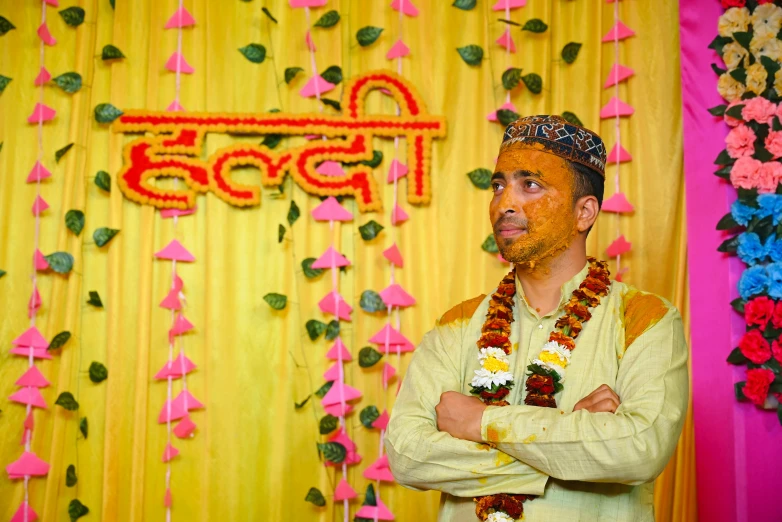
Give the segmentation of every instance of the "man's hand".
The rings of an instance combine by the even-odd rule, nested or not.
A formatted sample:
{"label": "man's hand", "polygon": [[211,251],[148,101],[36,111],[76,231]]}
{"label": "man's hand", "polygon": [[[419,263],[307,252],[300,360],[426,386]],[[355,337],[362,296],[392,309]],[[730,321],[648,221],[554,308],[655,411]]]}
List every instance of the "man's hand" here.
{"label": "man's hand", "polygon": [[482,442],[481,433],[481,426],[482,414],[487,406],[476,397],[470,397],[457,392],[449,391],[441,394],[440,402],[435,408],[437,419],[437,426],[440,431],[445,432],[456,438],[478,442]]}
{"label": "man's hand", "polygon": [[603,384],[590,394],[578,402],[573,409],[574,412],[583,409],[593,413],[600,412],[607,412],[614,413],[621,403],[617,394],[607,385]]}

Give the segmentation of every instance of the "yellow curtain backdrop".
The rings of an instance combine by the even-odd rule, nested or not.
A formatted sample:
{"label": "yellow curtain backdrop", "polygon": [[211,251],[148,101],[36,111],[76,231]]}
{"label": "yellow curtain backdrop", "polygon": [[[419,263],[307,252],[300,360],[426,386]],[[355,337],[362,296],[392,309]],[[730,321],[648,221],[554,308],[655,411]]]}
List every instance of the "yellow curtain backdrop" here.
{"label": "yellow curtain backdrop", "polygon": [[[67,505],[75,496],[91,509],[87,520],[148,521],[164,519],[165,466],[161,461],[167,430],[155,421],[166,396],[166,384],[152,378],[167,359],[168,312],[158,307],[170,284],[170,263],[153,261],[153,254],[174,238],[173,225],[152,209],[126,201],[114,183],[110,195],[93,185],[96,171],[119,172],[123,144],[131,139],[94,122],[93,107],[106,101],[120,108],[165,109],[174,97],[174,75],[163,68],[176,46],[176,33],[162,28],[177,6],[177,0],[116,0],[61,0],[59,9],[79,4],[86,12],[86,22],[74,30],[50,7],[47,18],[58,45],[46,48],[46,67],[55,75],[74,70],[82,75],[85,86],[73,96],[48,85],[44,100],[58,111],[55,121],[44,125],[45,162],[54,173],[41,189],[51,208],[42,216],[41,251],[70,251],[77,261],[71,276],[43,275],[39,281],[44,304],[37,321],[46,338],[68,329],[74,336],[58,356],[38,365],[53,385],[43,391],[50,409],[37,412],[33,450],[52,466],[48,478],[30,481],[30,502],[44,522],[68,520]],[[322,408],[315,398],[300,410],[293,407],[322,385],[327,341],[310,342],[303,327],[308,318],[324,319],[316,304],[330,289],[329,276],[307,281],[299,265],[304,258],[319,256],[330,243],[329,227],[308,217],[318,201],[287,181],[282,198],[265,189],[260,207],[238,210],[210,194],[199,197],[197,214],[181,220],[175,235],[198,259],[179,267],[187,298],[187,315],[197,329],[186,341],[188,355],[198,366],[187,385],[207,408],[192,415],[199,428],[195,439],[175,442],[182,454],[172,463],[173,520],[340,520],[342,505],[317,508],[302,500],[312,485],[329,495],[336,480],[318,461],[315,445]],[[601,89],[613,61],[613,46],[599,42],[613,24],[613,5],[593,0],[531,0],[511,17],[516,23],[539,17],[550,26],[541,36],[511,28],[520,52],[509,56],[493,42],[505,28],[487,0],[466,13],[441,0],[416,0],[421,16],[404,20],[402,33],[413,54],[404,60],[403,73],[419,90],[430,113],[447,117],[448,136],[433,146],[433,203],[419,208],[403,203],[412,219],[394,231],[388,220],[392,189],[384,187],[385,212],[361,216],[352,200],[345,200],[356,221],[336,227],[337,247],[354,263],[340,279],[341,292],[355,309],[353,323],[343,323],[343,337],[354,356],[386,320],[358,309],[358,298],[364,289],[383,290],[390,276],[382,251],[395,239],[406,260],[396,279],[418,299],[418,305],[401,313],[402,331],[416,342],[452,304],[488,291],[508,268],[479,247],[490,231],[487,213],[489,193],[474,188],[465,174],[474,168],[493,166],[503,129],[485,118],[505,101],[500,75],[509,64],[542,75],[544,90],[539,96],[518,88],[511,97],[522,114],[573,112],[614,145],[613,121],[600,122],[599,111],[613,91]],[[588,243],[592,253],[601,256],[620,230],[634,246],[622,259],[627,281],[672,300],[687,317],[686,267],[677,2],[637,1],[620,3],[621,17],[638,35],[621,43],[621,63],[635,69],[637,75],[620,88],[622,99],[634,105],[637,113],[622,123],[623,143],[635,159],[621,168],[621,185],[637,211],[629,217],[602,216]],[[0,461],[4,467],[19,456],[24,408],[7,401],[27,361],[7,354],[12,339],[26,329],[34,224],[30,211],[36,188],[23,182],[36,159],[36,128],[25,123],[37,99],[39,2],[0,0],[0,13],[17,27],[0,38],[0,74],[14,78],[0,98],[0,268],[8,272],[0,281],[3,315],[0,325]],[[309,67],[304,10],[292,10],[286,1],[184,0],[198,24],[184,31],[183,53],[196,72],[183,78],[181,104],[190,111],[264,112],[274,108],[297,113],[321,110],[316,101],[297,96],[305,75],[287,86],[282,79],[285,67]],[[396,68],[384,55],[399,35],[398,16],[386,0],[330,0],[328,7],[314,10],[313,21],[327,9],[337,9],[343,18],[335,28],[313,30],[319,71],[338,64],[346,77],[377,68]],[[688,422],[676,453],[657,483],[656,504],[659,521],[696,521],[692,424]],[[383,485],[380,493],[400,521],[435,520],[439,495]],[[365,429],[353,414],[347,424],[364,460],[348,472],[351,484],[362,496],[367,483],[360,473],[378,456],[378,432]],[[358,407],[393,404],[393,390],[384,396],[378,367],[363,371],[355,362],[346,365],[346,380],[365,393]],[[0,473],[0,520],[9,520],[22,498],[22,483]],[[468,44],[479,44],[487,51],[480,67],[466,66],[455,49]],[[85,211],[86,227],[80,238],[65,229],[63,217],[70,208]],[[292,198],[302,208],[302,217],[278,244],[277,226],[284,222]],[[369,25],[385,28],[378,42],[365,49],[356,44],[355,31]],[[248,62],[236,49],[253,42],[266,46],[269,55],[261,65]],[[372,218],[386,227],[377,240],[363,242],[356,229]],[[102,225],[122,230],[108,246],[98,249],[90,235]],[[207,137],[207,154],[234,142],[261,139],[212,134]],[[81,405],[77,414],[52,405],[61,391],[72,391]],[[270,291],[288,295],[287,310],[275,313],[261,298]],[[107,365],[109,380],[95,385],[85,372],[93,360]],[[578,59],[568,66],[558,53],[567,42],[583,43]],[[384,179],[394,149],[390,141],[375,140],[386,159],[375,174]],[[127,57],[113,64],[99,59],[102,47],[115,44]],[[65,487],[65,470],[74,463],[80,481],[74,489]],[[394,113],[391,104],[374,93],[370,110]],[[240,168],[234,178],[257,184],[256,171]],[[85,304],[89,290],[99,291],[104,309]],[[76,146],[55,166],[54,152],[70,142]],[[89,438],[79,437],[79,417],[89,419]],[[614,167],[609,167],[606,196],[613,194]],[[265,5],[279,22],[274,24],[260,10]],[[302,139],[285,138],[282,148]]]}

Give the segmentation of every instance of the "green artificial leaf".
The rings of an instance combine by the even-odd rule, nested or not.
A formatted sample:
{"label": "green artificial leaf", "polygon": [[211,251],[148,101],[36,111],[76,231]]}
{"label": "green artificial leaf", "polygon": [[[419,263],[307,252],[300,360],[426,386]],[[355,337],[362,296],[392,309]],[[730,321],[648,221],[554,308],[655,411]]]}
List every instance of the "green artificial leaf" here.
{"label": "green artificial leaf", "polygon": [[321,435],[325,435],[330,433],[334,431],[338,427],[339,419],[331,414],[327,414],[327,415],[321,418],[319,424],[319,431]]}
{"label": "green artificial leaf", "polygon": [[503,87],[507,90],[511,90],[515,88],[519,83],[521,79],[521,75],[522,69],[518,68],[509,68],[503,72],[502,77],[502,81]]}
{"label": "green artificial leaf", "polygon": [[529,31],[535,33],[543,33],[548,29],[548,25],[540,19],[529,19],[522,27],[522,31]]}
{"label": "green artificial leaf", "polygon": [[321,97],[320,101],[324,104],[331,107],[337,111],[340,112],[342,111],[341,105],[338,101]]}
{"label": "green artificial leaf", "polygon": [[728,166],[718,169],[714,174],[719,177],[723,179],[729,180],[730,178],[730,174],[732,169],[732,165],[728,165]]}
{"label": "green artificial leaf", "polygon": [[511,20],[499,18],[498,21],[506,24],[520,27],[522,25],[518,23]]}
{"label": "green artificial leaf", "polygon": [[304,69],[300,67],[290,67],[285,69],[284,76],[286,84],[289,84],[295,77],[299,73],[304,71]]}
{"label": "green artificial leaf", "polygon": [[0,93],[2,93],[10,82],[12,81],[12,78],[1,75],[0,76]]}
{"label": "green artificial leaf", "polygon": [[79,429],[85,439],[89,438],[88,437],[89,428],[88,419],[85,417],[81,417],[79,425]]}
{"label": "green artificial leaf", "polygon": [[499,252],[494,235],[490,234],[481,245],[482,250],[492,254],[497,254]]}
{"label": "green artificial leaf", "polygon": [[734,393],[737,401],[743,402],[747,400],[743,392],[743,388],[747,381],[741,381],[734,384]]}
{"label": "green artificial leaf", "polygon": [[101,55],[102,60],[106,61],[125,58],[125,56],[120,49],[113,45],[109,44],[103,47]]}
{"label": "green artificial leaf", "polygon": [[95,178],[95,184],[101,189],[107,192],[111,192],[111,178],[109,174],[105,171],[98,171]]}
{"label": "green artificial leaf", "polygon": [[109,0],[110,6],[111,4],[112,9],[115,9],[115,0]]}
{"label": "green artificial leaf", "polygon": [[376,238],[379,233],[385,228],[373,220],[372,220],[359,227],[359,231],[362,238],[363,239],[368,241]]}
{"label": "green artificial leaf", "polygon": [[292,200],[287,216],[287,221],[291,226],[299,219],[300,215],[300,210],[297,204]]}
{"label": "green artificial leaf", "polygon": [[367,487],[363,504],[365,506],[376,506],[377,504],[375,492],[373,485],[370,483]]}
{"label": "green artificial leaf", "polygon": [[530,73],[522,77],[522,80],[529,91],[535,94],[540,94],[542,90],[542,79],[539,75],[534,73]]}
{"label": "green artificial leaf", "polygon": [[746,75],[747,77],[746,69],[742,68],[737,68],[729,71],[730,76],[742,84],[746,84]]}
{"label": "green artificial leaf", "polygon": [[276,24],[278,23],[278,21],[270,12],[266,7],[262,7],[262,11],[270,20]]}
{"label": "green artificial leaf", "polygon": [[337,24],[340,20],[340,14],[335,10],[330,10],[324,14],[315,22],[314,27],[330,28]]}
{"label": "green artificial leaf", "polygon": [[265,60],[266,54],[266,48],[260,44],[252,43],[238,50],[244,55],[246,59],[252,62],[257,64],[261,63]]}
{"label": "green artificial leaf", "polygon": [[84,227],[85,222],[85,218],[84,213],[80,210],[75,209],[71,209],[66,213],[65,218],[65,223],[67,228],[71,231],[77,236],[79,236]]}
{"label": "green artificial leaf", "polygon": [[459,54],[465,63],[472,66],[479,65],[483,58],[483,50],[480,46],[472,44],[474,45],[468,45],[464,47],[456,48]]}
{"label": "green artificial leaf", "polygon": [[736,161],[728,154],[727,150],[723,149],[715,160],[714,163],[717,165],[725,165],[732,164]]}
{"label": "green artificial leaf", "polygon": [[722,55],[724,46],[733,41],[733,39],[729,37],[716,36],[707,48],[713,49],[720,55]]}
{"label": "green artificial leaf", "polygon": [[777,408],[777,414],[780,425],[782,425],[782,403],[780,403]]}
{"label": "green artificial leaf", "polygon": [[719,105],[708,109],[708,112],[714,116],[720,117],[724,116],[727,105],[723,104],[724,105]]}
{"label": "green artificial leaf", "polygon": [[340,324],[338,320],[333,320],[328,323],[326,328],[326,332],[325,336],[326,340],[331,341],[335,340],[338,336],[340,331]]}
{"label": "green artificial leaf", "polygon": [[370,45],[376,41],[384,29],[376,27],[371,26],[367,26],[362,28],[357,31],[356,36],[358,42],[361,47],[365,47]]}
{"label": "green artificial leaf", "polygon": [[744,315],[745,311],[745,301],[741,298],[740,297],[731,301],[730,306],[737,312],[742,315]]}
{"label": "green artificial leaf", "polygon": [[281,294],[275,293],[267,293],[263,298],[269,305],[272,308],[276,310],[282,310],[286,307],[287,301],[287,296]]}
{"label": "green artificial leaf", "polygon": [[712,63],[711,66],[712,70],[714,71],[717,76],[721,76],[723,74],[727,72],[727,71],[728,70],[719,68],[716,64]]}
{"label": "green artificial leaf", "polygon": [[10,21],[5,18],[1,16],[0,17],[0,36],[4,35],[11,30],[16,28]]}
{"label": "green artificial leaf", "polygon": [[84,22],[85,12],[83,8],[75,6],[73,6],[66,9],[59,11],[60,16],[61,16],[67,25],[74,27],[76,27],[80,25]]}
{"label": "green artificial leaf", "polygon": [[95,230],[93,234],[93,238],[95,242],[98,247],[102,247],[109,243],[112,239],[119,231],[119,230],[106,227],[102,227]]}
{"label": "green artificial leaf", "polygon": [[71,393],[66,391],[61,393],[60,394],[54,404],[61,406],[67,410],[74,411],[78,409],[79,405]]}
{"label": "green artificial leaf", "polygon": [[576,59],[582,45],[581,43],[571,42],[564,46],[561,52],[561,56],[564,61],[569,64],[573,63]]}
{"label": "green artificial leaf", "polygon": [[717,230],[729,230],[740,225],[736,222],[731,213],[727,213],[726,215],[721,218],[716,227]]}
{"label": "green artificial leaf", "polygon": [[361,295],[359,304],[361,309],[369,313],[382,312],[387,310],[387,307],[378,293],[372,290],[364,290]]}
{"label": "green artificial leaf", "polygon": [[346,450],[345,446],[337,442],[328,442],[326,443],[319,443],[318,448],[326,460],[335,464],[338,464],[343,462],[346,456]]}
{"label": "green artificial leaf", "polygon": [[123,114],[123,112],[112,105],[108,103],[103,103],[96,106],[94,112],[95,120],[99,123],[105,124],[106,123],[110,123]]}
{"label": "green artificial leaf", "polygon": [[366,428],[371,429],[373,428],[372,423],[376,421],[380,415],[380,413],[375,405],[371,405],[362,409],[359,415],[360,421]]}
{"label": "green artificial leaf", "polygon": [[283,224],[279,224],[278,231],[278,243],[280,243],[283,241],[286,231],[286,230]]}
{"label": "green artificial leaf", "polygon": [[383,159],[383,155],[382,151],[377,150],[373,150],[373,156],[371,160],[365,160],[358,162],[361,164],[369,167],[374,169],[379,166]]}
{"label": "green artificial leaf", "polygon": [[84,505],[77,499],[73,499],[69,504],[68,511],[69,517],[71,518],[71,522],[75,522],[75,521],[89,513],[89,509]]}
{"label": "green artificial leaf", "polygon": [[2,278],[7,272],[4,270],[0,269],[0,278]]}
{"label": "green artificial leaf", "polygon": [[67,72],[54,78],[53,81],[64,91],[68,93],[74,93],[79,91],[82,86],[82,79],[81,75],[75,72]]}
{"label": "green artificial leaf", "polygon": [[73,256],[71,254],[64,252],[55,252],[44,257],[52,270],[58,273],[65,274],[72,270],[74,262]]}
{"label": "green artificial leaf", "polygon": [[752,53],[750,46],[751,41],[753,37],[753,32],[734,32],[732,35],[735,40],[743,47],[749,52]]}
{"label": "green artificial leaf", "polygon": [[717,251],[725,253],[736,253],[738,246],[738,240],[739,234],[737,236],[727,239],[721,243],[717,250]]}
{"label": "green artificial leaf", "polygon": [[97,384],[107,379],[108,375],[108,371],[105,365],[99,362],[93,361],[89,368],[89,377],[92,382]]}
{"label": "green artificial leaf", "polygon": [[326,501],[325,498],[320,490],[314,487],[311,487],[308,492],[305,498],[305,501],[310,502],[318,507],[322,507],[326,505]]}
{"label": "green artificial leaf", "polygon": [[742,354],[739,348],[734,348],[729,355],[726,360],[728,363],[736,365],[743,365],[750,361]]}
{"label": "green artificial leaf", "polygon": [[362,348],[359,352],[359,366],[363,368],[368,368],[374,366],[382,357],[381,353],[370,346],[367,346]]}
{"label": "green artificial leaf", "polygon": [[505,109],[498,109],[496,112],[497,119],[502,125],[506,126],[515,121],[521,116],[516,112],[511,110]]}
{"label": "green artificial leaf", "polygon": [[583,124],[581,120],[572,112],[566,111],[562,113],[562,117],[568,122],[574,125],[583,126]]}
{"label": "green artificial leaf", "polygon": [[303,401],[299,402],[294,402],[294,406],[297,410],[302,408],[307,404],[311,397],[311,395],[308,395]]}
{"label": "green artificial leaf", "polygon": [[334,383],[334,381],[328,381],[325,383],[316,391],[314,393],[317,397],[322,399],[328,392],[330,390]]}
{"label": "green artificial leaf", "polygon": [[63,347],[71,337],[71,333],[68,331],[63,331],[54,336],[46,350],[48,351],[55,350]]}
{"label": "green artificial leaf", "polygon": [[322,322],[317,320],[311,319],[306,322],[305,326],[308,334],[311,340],[314,341],[321,335],[326,331],[327,325]]}
{"label": "green artificial leaf", "polygon": [[343,79],[342,71],[340,67],[336,65],[332,65],[325,70],[321,73],[321,77],[326,80],[326,81],[335,85],[339,84]]}
{"label": "green artificial leaf", "polygon": [[75,486],[78,480],[77,478],[75,466],[72,464],[67,467],[66,473],[66,487],[71,487]]}
{"label": "green artificial leaf", "polygon": [[763,66],[767,72],[769,77],[769,80],[773,80],[776,73],[780,68],[780,64],[776,61],[767,56],[761,56],[760,61]]}
{"label": "green artificial leaf", "polygon": [[480,189],[485,190],[491,187],[491,178],[493,174],[491,170],[484,168],[478,168],[470,171],[467,175],[474,186]]}
{"label": "green artificial leaf", "polygon": [[74,143],[71,143],[67,145],[60,149],[55,152],[55,163],[59,163],[60,159],[73,147]]}
{"label": "green artificial leaf", "polygon": [[302,261],[302,268],[305,276],[309,279],[313,279],[317,277],[323,273],[325,269],[316,268],[312,268],[312,264],[317,260],[314,258],[307,258]]}
{"label": "green artificial leaf", "polygon": [[268,147],[269,149],[273,149],[277,147],[283,138],[283,135],[279,134],[270,134],[265,136],[261,143],[261,145]]}
{"label": "green artificial leaf", "polygon": [[455,0],[452,6],[466,11],[471,10],[476,7],[477,0]]}

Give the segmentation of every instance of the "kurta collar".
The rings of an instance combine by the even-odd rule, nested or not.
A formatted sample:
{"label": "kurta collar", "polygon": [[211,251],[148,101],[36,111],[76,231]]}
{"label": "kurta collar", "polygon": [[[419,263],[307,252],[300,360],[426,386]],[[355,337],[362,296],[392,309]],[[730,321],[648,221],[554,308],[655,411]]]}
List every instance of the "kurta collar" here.
{"label": "kurta collar", "polygon": [[[576,290],[588,275],[589,267],[589,263],[586,261],[584,268],[561,286],[560,291],[561,292],[560,301],[557,309],[546,315],[545,318],[561,311],[570,299],[572,292]],[[517,298],[526,308],[533,317],[540,318],[536,310],[531,307],[525,296],[523,287],[517,275],[514,280],[516,280]]]}

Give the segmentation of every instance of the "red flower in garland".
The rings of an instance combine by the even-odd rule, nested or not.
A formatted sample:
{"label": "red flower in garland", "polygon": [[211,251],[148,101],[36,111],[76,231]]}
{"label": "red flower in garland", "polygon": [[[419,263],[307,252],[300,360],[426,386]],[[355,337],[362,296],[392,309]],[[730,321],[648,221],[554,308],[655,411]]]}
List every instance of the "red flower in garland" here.
{"label": "red flower in garland", "polygon": [[[746,0],[721,0],[721,6],[725,9],[731,8],[732,7],[744,7],[746,4]],[[764,2],[758,2],[761,3],[766,3]]]}
{"label": "red flower in garland", "polygon": [[752,402],[761,407],[765,402],[771,382],[776,378],[772,370],[765,369],[751,369],[747,371],[747,380],[743,390],[744,395]]}
{"label": "red flower in garland", "polygon": [[555,390],[553,376],[533,374],[526,380],[526,389],[530,392],[536,392],[542,394],[552,394]]}
{"label": "red flower in garland", "polygon": [[779,339],[775,339],[772,344],[772,354],[775,359],[782,365],[782,344]]}
{"label": "red flower in garland", "polygon": [[775,312],[775,304],[771,299],[765,296],[761,296],[747,302],[745,306],[745,320],[748,325],[758,326],[761,330],[765,329]]}
{"label": "red flower in garland", "polygon": [[768,4],[769,3],[773,3],[774,0],[758,0],[758,5]]}
{"label": "red flower in garland", "polygon": [[782,328],[782,300],[776,303],[771,320],[772,324],[775,328]]}
{"label": "red flower in garland", "polygon": [[739,344],[739,348],[742,354],[751,361],[756,364],[762,364],[769,360],[771,356],[771,349],[769,343],[763,336],[760,331],[761,330],[753,329],[744,334]]}

